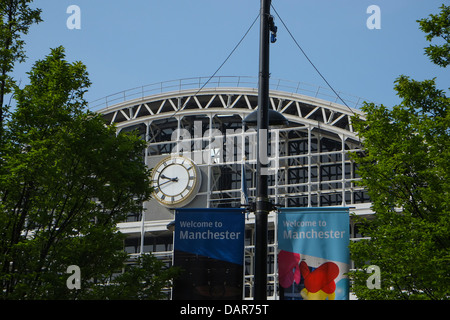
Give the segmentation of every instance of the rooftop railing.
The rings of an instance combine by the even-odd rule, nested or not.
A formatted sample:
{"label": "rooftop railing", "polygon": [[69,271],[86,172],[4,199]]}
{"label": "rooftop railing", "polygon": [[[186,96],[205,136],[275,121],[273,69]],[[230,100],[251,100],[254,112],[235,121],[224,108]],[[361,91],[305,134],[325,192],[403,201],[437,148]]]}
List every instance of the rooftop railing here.
{"label": "rooftop railing", "polygon": [[[129,100],[140,99],[144,100],[148,96],[171,92],[194,89],[202,90],[206,88],[234,87],[249,88],[258,88],[258,78],[249,76],[218,76],[213,78],[207,77],[202,77],[186,78],[149,84],[142,86],[121,91],[93,101],[89,103],[89,109],[95,111],[109,107]],[[270,90],[282,91],[294,94],[300,94],[325,100],[331,102],[342,104],[342,102],[336,94],[331,90],[327,88],[302,82],[298,82],[279,79],[270,79]],[[365,100],[359,97],[340,92],[337,93],[343,101],[344,100],[348,107],[359,109]]]}

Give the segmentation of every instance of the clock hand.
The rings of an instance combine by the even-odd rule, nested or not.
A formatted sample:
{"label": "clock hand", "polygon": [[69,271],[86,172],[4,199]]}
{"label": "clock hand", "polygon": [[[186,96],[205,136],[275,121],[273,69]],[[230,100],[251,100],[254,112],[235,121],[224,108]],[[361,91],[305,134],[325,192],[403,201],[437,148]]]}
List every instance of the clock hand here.
{"label": "clock hand", "polygon": [[174,179],[169,178],[170,180],[164,182],[158,185],[161,186],[168,183],[173,182],[178,182],[178,178],[172,178]]}
{"label": "clock hand", "polygon": [[164,182],[160,184],[159,183],[159,187],[164,185],[165,184],[172,182],[174,181],[171,180],[169,180]]}
{"label": "clock hand", "polygon": [[163,174],[162,173],[161,178],[170,180],[171,181],[177,182],[178,181],[178,177],[172,178],[170,178],[166,176]]}

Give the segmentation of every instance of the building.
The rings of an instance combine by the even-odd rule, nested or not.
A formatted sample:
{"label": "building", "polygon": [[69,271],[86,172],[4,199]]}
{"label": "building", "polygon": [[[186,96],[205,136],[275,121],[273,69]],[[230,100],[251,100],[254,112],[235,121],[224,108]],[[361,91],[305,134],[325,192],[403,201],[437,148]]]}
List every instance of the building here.
{"label": "building", "polygon": [[[241,206],[242,174],[244,169],[250,203],[255,195],[254,174],[256,165],[255,152],[255,131],[245,127],[242,120],[256,108],[258,92],[256,77],[219,77],[214,78],[194,78],[158,83],[121,92],[92,103],[90,107],[102,114],[109,123],[114,123],[119,131],[137,130],[149,145],[143,156],[146,164],[152,168],[173,152],[186,151],[195,163],[198,171],[197,190],[187,193],[185,199],[172,199],[165,203],[156,199],[158,195],[143,205],[143,211],[130,213],[127,220],[119,225],[120,231],[128,235],[124,248],[131,256],[151,252],[169,264],[172,260],[172,233],[169,226],[174,218],[173,209],[178,206],[193,207],[237,207]],[[271,80],[270,97],[271,107],[285,116],[290,123],[287,127],[270,129],[270,156],[269,193],[273,204],[287,207],[348,206],[355,215],[371,215],[370,202],[366,191],[355,183],[358,179],[355,166],[348,153],[360,151],[361,144],[352,126],[351,117],[355,115],[364,116],[358,107],[362,100],[354,97],[344,97],[348,106],[340,105],[336,96],[326,89],[305,84],[279,80]],[[246,221],[245,298],[252,298],[254,237],[254,215],[249,213]],[[277,299],[275,215],[273,211],[269,216],[268,299]],[[358,238],[357,227],[351,222],[351,237]]]}

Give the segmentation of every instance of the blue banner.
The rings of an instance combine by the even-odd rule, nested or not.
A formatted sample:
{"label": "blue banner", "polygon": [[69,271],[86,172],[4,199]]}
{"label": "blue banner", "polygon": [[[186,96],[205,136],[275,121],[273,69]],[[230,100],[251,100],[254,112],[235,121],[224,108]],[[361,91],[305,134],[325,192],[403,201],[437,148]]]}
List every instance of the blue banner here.
{"label": "blue banner", "polygon": [[218,208],[199,209],[187,208],[185,209],[177,209],[175,215],[174,262],[174,266],[180,266],[185,273],[174,282],[173,299],[242,299],[245,226],[244,209]]}
{"label": "blue banner", "polygon": [[349,283],[346,274],[349,269],[350,262],[349,257],[349,209],[345,207],[323,207],[319,208],[281,208],[278,217],[278,261],[280,290],[284,299],[330,300],[347,300],[349,293]]}

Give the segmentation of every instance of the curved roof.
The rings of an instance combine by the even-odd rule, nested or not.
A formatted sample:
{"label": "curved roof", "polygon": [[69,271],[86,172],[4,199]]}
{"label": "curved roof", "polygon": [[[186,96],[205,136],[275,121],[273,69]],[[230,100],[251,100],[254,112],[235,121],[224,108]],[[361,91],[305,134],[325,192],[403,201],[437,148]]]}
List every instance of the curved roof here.
{"label": "curved roof", "polygon": [[[118,128],[129,126],[140,123],[160,119],[193,115],[234,115],[238,114],[243,118],[257,108],[258,89],[251,87],[247,77],[224,77],[228,80],[233,79],[233,81],[225,81],[221,77],[211,83],[219,86],[207,87],[201,85],[201,78],[190,78],[193,82],[185,85],[179,80],[179,86],[168,86],[163,88],[163,84],[175,82],[160,83],[161,87],[160,93],[145,95],[145,87],[128,90],[111,97],[122,101],[108,107],[108,98],[104,99],[102,106],[107,106],[96,111],[103,114],[110,123],[115,123]],[[277,86],[272,85],[269,94],[272,108],[285,116],[293,126],[306,125],[318,126],[323,130],[329,131],[349,137],[356,137],[351,124],[351,117],[357,114],[364,118],[363,111],[317,97],[323,94],[323,88],[319,88],[313,96],[302,94],[299,83],[295,92],[283,91],[287,86],[280,85],[280,80]],[[130,99],[133,95],[139,96],[138,98]],[[168,88],[168,92],[164,92],[164,88]],[[288,89],[296,88],[291,85]],[[334,98],[329,94],[327,98]],[[236,86],[227,86],[232,83]],[[185,89],[188,85],[192,88]],[[362,100],[358,99],[357,105]],[[311,89],[308,93],[314,92]],[[334,100],[338,100],[335,95]],[[222,79],[222,83],[218,82]]]}

